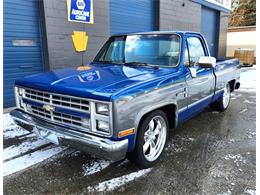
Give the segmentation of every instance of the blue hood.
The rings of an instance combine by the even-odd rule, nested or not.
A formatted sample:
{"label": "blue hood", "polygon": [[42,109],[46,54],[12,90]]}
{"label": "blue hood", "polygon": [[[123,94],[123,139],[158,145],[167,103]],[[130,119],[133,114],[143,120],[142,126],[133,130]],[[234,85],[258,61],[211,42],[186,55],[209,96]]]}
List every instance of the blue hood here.
{"label": "blue hood", "polygon": [[16,81],[15,84],[21,86],[58,93],[95,99],[109,101],[127,95],[140,92],[152,87],[157,86],[170,81],[165,76],[174,73],[176,74],[177,69],[173,68],[161,68],[157,69],[149,67],[132,67],[119,65],[103,64],[93,64],[88,66],[75,68],[69,68],[32,75]]}

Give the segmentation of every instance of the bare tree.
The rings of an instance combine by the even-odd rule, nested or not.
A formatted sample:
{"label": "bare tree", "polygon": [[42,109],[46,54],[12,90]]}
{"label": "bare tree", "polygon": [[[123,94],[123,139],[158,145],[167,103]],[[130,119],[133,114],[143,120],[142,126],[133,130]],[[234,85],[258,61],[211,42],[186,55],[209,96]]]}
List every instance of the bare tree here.
{"label": "bare tree", "polygon": [[254,0],[233,0],[232,3],[231,16],[230,14],[229,21],[229,26],[235,27],[238,26],[251,26],[256,25],[256,1]]}

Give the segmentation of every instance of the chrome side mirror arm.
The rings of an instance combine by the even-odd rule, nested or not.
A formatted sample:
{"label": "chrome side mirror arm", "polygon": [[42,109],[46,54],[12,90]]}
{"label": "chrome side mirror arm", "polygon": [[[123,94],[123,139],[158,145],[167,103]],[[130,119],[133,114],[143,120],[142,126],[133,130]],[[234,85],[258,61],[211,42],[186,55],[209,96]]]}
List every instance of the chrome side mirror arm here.
{"label": "chrome side mirror arm", "polygon": [[189,67],[189,68],[192,78],[195,78],[197,75],[197,70],[193,67]]}

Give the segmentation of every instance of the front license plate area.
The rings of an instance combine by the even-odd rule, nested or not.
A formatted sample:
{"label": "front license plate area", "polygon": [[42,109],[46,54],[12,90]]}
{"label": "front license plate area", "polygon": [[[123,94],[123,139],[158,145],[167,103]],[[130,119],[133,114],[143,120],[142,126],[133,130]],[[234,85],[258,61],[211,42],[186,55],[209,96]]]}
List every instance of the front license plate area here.
{"label": "front license plate area", "polygon": [[36,133],[39,137],[47,140],[53,143],[58,145],[59,144],[58,137],[56,134],[50,131],[43,129],[42,129],[38,127],[37,126],[37,130]]}

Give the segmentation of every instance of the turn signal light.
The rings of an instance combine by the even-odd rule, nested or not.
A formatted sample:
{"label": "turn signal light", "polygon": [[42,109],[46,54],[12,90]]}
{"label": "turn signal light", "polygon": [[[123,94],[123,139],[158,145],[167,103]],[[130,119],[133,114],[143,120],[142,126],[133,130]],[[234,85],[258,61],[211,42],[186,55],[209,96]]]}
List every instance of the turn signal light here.
{"label": "turn signal light", "polygon": [[129,129],[119,132],[118,136],[119,138],[124,137],[126,136],[134,133],[134,129],[132,128],[133,129]]}

